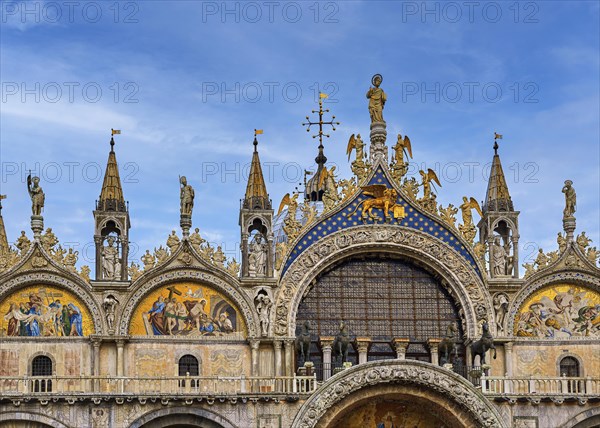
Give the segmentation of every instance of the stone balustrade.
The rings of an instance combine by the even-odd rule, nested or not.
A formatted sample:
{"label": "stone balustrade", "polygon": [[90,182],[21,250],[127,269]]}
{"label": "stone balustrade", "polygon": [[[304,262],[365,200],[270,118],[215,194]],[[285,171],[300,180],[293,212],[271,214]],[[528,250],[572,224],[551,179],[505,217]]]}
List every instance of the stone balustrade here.
{"label": "stone balustrade", "polygon": [[98,396],[104,397],[119,396],[148,397],[203,397],[236,397],[290,395],[304,395],[312,393],[317,387],[317,381],[315,376],[248,377],[242,376],[233,377],[217,376],[130,377],[86,376],[23,376],[21,377],[0,377],[0,399],[8,399],[45,396],[71,396],[92,398]]}
{"label": "stone balustrade", "polygon": [[481,378],[481,389],[484,394],[490,396],[537,396],[541,397],[546,396],[573,396],[600,397],[600,378],[583,377],[491,377],[483,375]]}

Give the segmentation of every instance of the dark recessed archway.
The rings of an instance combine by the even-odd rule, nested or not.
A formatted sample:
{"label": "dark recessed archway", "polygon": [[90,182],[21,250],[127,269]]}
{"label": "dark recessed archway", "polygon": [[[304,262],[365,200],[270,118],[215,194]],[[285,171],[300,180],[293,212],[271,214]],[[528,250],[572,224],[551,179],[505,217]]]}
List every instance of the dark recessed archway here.
{"label": "dark recessed archway", "polygon": [[170,407],[147,413],[132,423],[129,428],[200,428],[236,428],[233,424],[223,417],[219,415],[206,410],[190,407]]}

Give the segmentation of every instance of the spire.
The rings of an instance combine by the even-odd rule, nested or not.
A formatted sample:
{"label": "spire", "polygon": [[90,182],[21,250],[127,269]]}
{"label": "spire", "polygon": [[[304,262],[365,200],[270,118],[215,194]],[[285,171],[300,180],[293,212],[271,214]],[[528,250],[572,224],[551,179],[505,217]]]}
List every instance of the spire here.
{"label": "spire", "polygon": [[8,252],[9,248],[6,232],[2,215],[2,209],[1,200],[6,199],[6,195],[0,195],[0,254],[5,254]]}
{"label": "spire", "polygon": [[126,211],[126,206],[121,185],[116,157],[114,149],[115,142],[113,137],[111,137],[110,145],[111,149],[109,153],[105,175],[101,192],[97,206],[97,210],[114,211]]}
{"label": "spire", "polygon": [[267,192],[262,170],[261,164],[257,148],[258,144],[257,137],[258,134],[262,134],[262,130],[255,130],[255,135],[253,143],[254,149],[247,186],[244,201],[244,208],[253,209],[271,209],[271,203]]}
{"label": "spire", "polygon": [[494,155],[490,173],[489,181],[483,208],[483,212],[492,211],[514,211],[513,203],[510,196],[505,177],[498,152],[498,145],[497,140],[503,137],[499,134],[495,134],[494,147]]}

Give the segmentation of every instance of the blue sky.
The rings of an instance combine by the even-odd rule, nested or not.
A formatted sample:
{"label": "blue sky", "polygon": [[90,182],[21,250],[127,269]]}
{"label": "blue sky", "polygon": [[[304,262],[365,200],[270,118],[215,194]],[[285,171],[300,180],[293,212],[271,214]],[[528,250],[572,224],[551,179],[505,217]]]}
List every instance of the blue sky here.
{"label": "blue sky", "polygon": [[435,168],[443,183],[437,201],[458,205],[463,195],[484,199],[495,131],[503,134],[500,153],[515,207],[520,210],[521,262],[537,252],[537,246],[553,251],[557,232],[562,229],[563,180],[572,179],[578,195],[577,232],[585,231],[599,245],[600,191],[600,9],[597,1],[480,2],[475,7],[466,2],[344,1],[336,2],[228,2],[172,1],[104,2],[2,2],[0,53],[2,90],[0,120],[1,192],[8,195],[2,210],[10,241],[29,228],[30,202],[24,182],[29,168],[41,176],[46,195],[45,222],[62,241],[75,245],[82,255],[92,258],[93,210],[101,186],[111,128],[122,129],[116,147],[125,195],[130,204],[135,258],[161,244],[179,223],[178,174],[185,175],[197,191],[193,222],[212,243],[221,244],[229,256],[239,253],[238,210],[251,157],[253,128],[264,129],[259,148],[273,205],[302,181],[301,170],[313,167],[317,144],[300,124],[315,106],[318,90],[332,94],[327,105],[342,123],[325,144],[329,162],[337,164],[340,178],[352,176],[345,155],[347,140],[352,133],[369,134],[366,94],[372,74],[382,73],[388,100],[384,113],[390,143],[398,132],[409,135],[413,145],[415,175],[422,166]]}

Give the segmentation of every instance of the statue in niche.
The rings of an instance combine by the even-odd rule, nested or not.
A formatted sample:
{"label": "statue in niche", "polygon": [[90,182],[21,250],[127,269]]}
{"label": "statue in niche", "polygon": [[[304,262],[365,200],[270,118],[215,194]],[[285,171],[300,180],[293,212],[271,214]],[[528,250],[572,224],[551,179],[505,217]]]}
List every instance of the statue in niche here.
{"label": "statue in niche", "polygon": [[509,301],[507,295],[504,293],[497,293],[493,300],[493,305],[495,310],[497,331],[501,332],[505,331],[503,327],[506,314],[508,310]]}
{"label": "statue in niche", "polygon": [[492,270],[495,276],[499,276],[506,275],[506,264],[507,256],[506,252],[504,248],[500,243],[500,238],[496,237],[494,240],[493,249]]}
{"label": "statue in niche", "polygon": [[32,216],[41,216],[42,210],[44,206],[45,200],[45,195],[42,189],[39,185],[40,180],[39,177],[31,177],[31,175],[28,175],[27,180],[28,191],[32,202]]}
{"label": "statue in niche", "polygon": [[249,265],[249,275],[252,277],[257,277],[266,276],[266,264],[267,244],[263,242],[262,234],[257,233],[250,244]]}
{"label": "statue in niche", "polygon": [[187,180],[185,176],[180,176],[180,183],[181,186],[180,191],[180,211],[181,215],[190,216],[192,215],[193,206],[195,194],[193,187],[187,183]]}
{"label": "statue in niche", "polygon": [[563,211],[563,219],[569,218],[573,218],[576,211],[576,194],[575,190],[572,186],[572,180],[566,180],[562,189],[562,191],[565,195],[565,208]]}
{"label": "statue in niche", "polygon": [[107,240],[107,246],[103,246],[101,255],[102,259],[102,275],[104,279],[119,279],[121,272],[121,264],[119,258],[119,252],[118,247],[114,246],[116,239],[112,236],[108,236]]}
{"label": "statue in niche", "polygon": [[375,74],[372,78],[371,82],[374,87],[370,87],[366,95],[369,100],[369,105],[368,107],[371,119],[371,123],[381,122],[385,122],[383,118],[383,112],[384,106],[387,100],[387,96],[383,90],[380,86],[382,82],[382,76],[379,74]]}
{"label": "statue in niche", "polygon": [[263,294],[259,294],[256,299],[257,302],[256,307],[259,318],[262,334],[264,336],[268,336],[268,332],[270,319],[270,314],[273,304],[271,300],[268,295]]}

